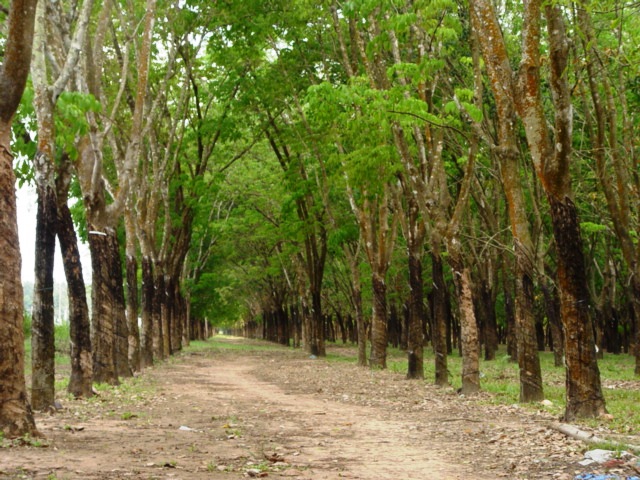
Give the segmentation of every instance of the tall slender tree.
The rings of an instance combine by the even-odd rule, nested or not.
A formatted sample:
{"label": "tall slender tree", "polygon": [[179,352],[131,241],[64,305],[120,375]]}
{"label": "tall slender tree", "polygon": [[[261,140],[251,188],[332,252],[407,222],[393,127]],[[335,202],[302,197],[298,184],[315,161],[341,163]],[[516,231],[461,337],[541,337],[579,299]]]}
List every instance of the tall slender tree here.
{"label": "tall slender tree", "polygon": [[[590,297],[588,292],[582,244],[576,206],[572,198],[570,167],[572,151],[572,106],[567,78],[568,54],[568,41],[560,6],[544,5],[537,0],[524,3],[522,39],[522,55],[517,77],[512,71],[494,6],[483,0],[472,0],[471,14],[476,26],[483,29],[484,34],[479,36],[495,99],[505,101],[506,109],[515,110],[522,121],[536,172],[549,201],[558,259],[558,280],[560,291],[562,320],[565,332],[565,343],[567,398],[565,418],[597,416],[605,412],[605,405],[595,353],[594,335],[589,310]],[[552,141],[545,115],[541,90],[541,18],[543,10],[546,18],[550,68],[549,82],[554,110],[554,137]]]}
{"label": "tall slender tree", "polygon": [[[38,6],[35,30],[33,62],[31,68],[35,97],[34,101],[38,126],[37,137],[38,143],[34,166],[38,204],[35,249],[35,276],[32,324],[32,406],[36,409],[43,409],[53,404],[55,398],[54,383],[54,331],[53,298],[53,275],[55,244],[59,218],[56,179],[56,157],[63,157],[56,150],[55,105],[69,82],[77,64],[89,21],[93,0],[87,0],[83,5],[75,25],[73,38],[64,38],[64,33],[71,30],[70,21],[62,11],[61,2],[49,5],[42,1]],[[83,362],[73,362],[73,366],[91,368]],[[56,78],[50,79],[50,70],[57,72]],[[85,386],[81,390],[89,393],[92,388]],[[53,68],[47,65],[47,58],[54,63]],[[54,24],[53,19],[64,24]],[[71,45],[65,52],[65,44]],[[47,35],[47,31],[57,33]],[[79,379],[87,376],[80,374]]]}
{"label": "tall slender tree", "polygon": [[38,434],[27,397],[24,373],[23,292],[21,282],[21,258],[17,228],[15,182],[11,149],[11,126],[24,90],[29,72],[37,4],[37,0],[12,0],[6,24],[6,36],[0,72],[0,249],[3,253],[0,259],[0,429],[6,437],[14,437],[26,434]]}

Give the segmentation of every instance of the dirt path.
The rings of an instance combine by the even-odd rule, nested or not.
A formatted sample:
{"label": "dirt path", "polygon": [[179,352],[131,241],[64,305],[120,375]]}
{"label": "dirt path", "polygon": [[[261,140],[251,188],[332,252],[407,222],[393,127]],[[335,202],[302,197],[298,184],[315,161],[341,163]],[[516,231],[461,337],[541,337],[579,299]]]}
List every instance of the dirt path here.
{"label": "dirt path", "polygon": [[423,479],[446,480],[511,478],[567,479],[582,447],[546,429],[536,414],[524,415],[514,407],[483,407],[419,382],[408,382],[392,372],[370,372],[352,366],[309,359],[301,353],[284,349],[247,352],[220,349],[188,354],[150,370],[131,384],[102,393],[98,398],[87,401],[63,401],[65,409],[54,415],[39,414],[36,422],[50,444],[47,448],[25,447],[0,449],[0,479],[229,479],[253,477],[331,480],[343,478],[364,479]]}

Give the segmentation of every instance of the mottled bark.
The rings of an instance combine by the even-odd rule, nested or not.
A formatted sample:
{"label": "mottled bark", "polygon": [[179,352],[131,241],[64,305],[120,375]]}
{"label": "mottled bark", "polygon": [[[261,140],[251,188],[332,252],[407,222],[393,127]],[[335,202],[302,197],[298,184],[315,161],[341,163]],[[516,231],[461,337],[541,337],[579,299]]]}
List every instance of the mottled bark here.
{"label": "mottled bark", "polygon": [[480,331],[481,344],[484,346],[484,360],[488,361],[495,360],[496,352],[498,348],[498,340],[496,314],[495,309],[494,260],[490,255],[486,254],[481,258],[477,259],[476,271],[477,279],[474,283],[474,302],[476,315]]}
{"label": "mottled bark", "polygon": [[58,204],[58,237],[60,244],[68,290],[70,316],[69,321],[70,325],[71,361],[71,372],[67,391],[77,398],[82,397],[87,398],[93,396],[92,384],[93,380],[93,368],[89,313],[86,292],[76,234],[74,229],[72,217],[66,202]]}
{"label": "mottled bark", "polygon": [[461,335],[462,365],[462,379],[461,394],[474,394],[480,390],[480,370],[479,366],[480,350],[477,324],[474,312],[470,273],[468,268],[464,266],[460,260],[450,259],[457,293],[460,319]]}
{"label": "mottled bark", "polygon": [[[527,273],[516,278],[516,310],[515,314],[518,362],[520,371],[520,402],[527,402],[539,401],[544,399],[541,371],[537,346],[536,331],[533,314],[534,310],[534,287],[532,277],[528,275],[530,268],[521,268],[519,272]],[[520,259],[516,253],[516,263],[529,260],[525,259]]]}
{"label": "mottled bark", "polygon": [[367,356],[366,352],[367,348],[367,330],[365,320],[362,309],[362,293],[359,285],[353,289],[353,300],[355,308],[357,334],[358,352],[358,366],[367,366]]}
{"label": "mottled bark", "polygon": [[119,384],[115,358],[116,342],[116,314],[114,310],[114,300],[112,296],[111,285],[113,273],[111,269],[112,263],[110,256],[111,251],[110,246],[111,242],[117,242],[116,233],[111,228],[106,228],[102,231],[96,230],[90,226],[89,243],[92,265],[92,311],[91,334],[93,350],[93,367],[94,381],[100,383]]}
{"label": "mottled bark", "polygon": [[[35,274],[32,320],[32,377],[31,400],[32,407],[36,410],[44,410],[55,402],[55,351],[54,328],[53,276],[57,215],[57,201],[51,178],[40,176],[37,182],[37,214],[35,248]],[[39,152],[35,162],[48,162],[43,154]]]}
{"label": "mottled bark", "polygon": [[[61,243],[68,242],[63,248],[63,256],[73,250],[77,253],[77,244],[66,202],[68,196],[70,160],[66,154],[58,155],[56,151],[56,137],[54,115],[56,101],[64,90],[76,68],[94,0],[84,0],[73,25],[73,38],[69,38],[72,28],[60,10],[60,4],[42,2],[38,5],[31,73],[34,92],[34,102],[38,127],[37,135],[38,151],[33,163],[38,197],[38,225],[36,229],[36,280],[34,306],[34,315],[37,333],[33,340],[33,354],[32,401],[37,408],[44,408],[54,402],[54,371],[53,306],[53,270],[55,247],[55,237],[57,229]],[[69,386],[70,392],[77,396],[91,396],[91,380],[83,377],[91,374],[90,343],[82,344],[79,350],[75,344],[78,324],[85,320],[88,337],[88,322],[83,280],[81,292],[75,285],[68,285],[72,335],[72,372]],[[51,339],[44,338],[40,333],[51,331]],[[62,68],[50,68],[53,62]],[[72,298],[76,293],[83,298]]]}
{"label": "mottled bark", "polygon": [[409,283],[410,287],[408,336],[407,340],[408,362],[408,367],[407,378],[412,379],[424,379],[423,351],[424,340],[423,335],[423,322],[425,314],[424,310],[423,295],[422,263],[420,257],[414,254],[409,254]]}
{"label": "mottled bark", "polygon": [[[522,96],[515,93],[513,74],[500,27],[493,6],[485,0],[472,0],[471,5],[471,18],[486,64],[492,90],[496,101],[499,124],[499,148],[496,149],[504,191],[507,198],[516,259],[515,318],[518,363],[520,368],[520,400],[525,402],[543,399],[542,383],[538,355],[535,342],[535,321],[533,313],[533,299],[534,251],[526,209],[526,205],[518,162],[518,154],[516,136],[516,105],[524,105]],[[521,115],[531,144],[531,133],[534,129],[531,118]],[[536,29],[530,17],[526,17],[524,37]],[[531,52],[523,52],[523,62],[531,60]]]}
{"label": "mottled bark", "polygon": [[36,222],[34,286],[32,318],[32,381],[31,404],[34,409],[43,410],[55,402],[55,389],[54,385],[55,369],[54,311],[53,296],[53,277],[57,213],[56,192],[54,188],[55,176],[53,161],[55,154],[55,137],[53,115],[53,103],[47,80],[47,72],[45,60],[46,29],[45,3],[40,3],[36,11],[37,20],[34,33],[34,43],[32,67],[32,74],[34,90],[34,103],[38,126],[37,136],[38,140],[37,150],[33,163],[37,196],[37,213]]}
{"label": "mottled bark", "polygon": [[369,362],[370,368],[386,368],[387,340],[387,289],[385,281],[380,275],[374,273],[372,277],[373,297],[373,308],[371,332],[371,350]]}
{"label": "mottled bark", "polygon": [[153,343],[154,359],[162,360],[166,358],[164,343],[164,338],[166,334],[165,326],[162,319],[162,303],[164,299],[164,275],[160,272],[161,266],[156,262],[153,267],[153,299],[151,303],[151,310],[153,330]]}
{"label": "mottled bark", "polygon": [[124,286],[123,267],[117,237],[113,237],[109,245],[112,277],[109,284],[110,292],[113,304],[113,313],[115,317],[115,358],[117,375],[125,378],[133,376],[133,371],[129,363],[128,350],[129,352],[129,332],[126,314],[126,304],[124,292]]}
{"label": "mottled bark", "polygon": [[325,337],[325,319],[322,313],[321,286],[321,279],[316,288],[314,288],[311,293],[312,305],[311,317],[312,323],[311,328],[314,330],[312,342],[314,343],[314,349],[317,353],[315,354],[322,357],[326,356]]}
{"label": "mottled bark", "polygon": [[147,256],[143,256],[141,264],[142,274],[142,303],[141,314],[142,320],[141,331],[141,367],[148,367],[153,365],[154,345],[153,308],[154,295],[153,274],[153,264],[151,259]]}
{"label": "mottled bark", "polygon": [[557,275],[561,299],[561,314],[563,321],[565,336],[564,342],[565,358],[567,369],[566,379],[567,403],[564,416],[568,422],[577,418],[598,416],[606,413],[605,402],[603,397],[599,370],[596,359],[593,325],[589,310],[590,298],[586,283],[586,273],[579,225],[576,207],[569,198],[559,199],[549,197],[555,239],[559,258]]}
{"label": "mottled bark", "polygon": [[138,288],[137,277],[138,263],[135,254],[130,256],[129,251],[126,257],[126,279],[127,285],[126,308],[126,312],[128,328],[128,356],[130,368],[134,371],[140,371],[141,367],[140,340],[140,334],[138,320]]}
{"label": "mottled bark", "polygon": [[0,429],[6,437],[11,438],[26,434],[38,435],[27,396],[24,372],[23,292],[21,282],[21,259],[17,226],[15,184],[15,176],[13,170],[13,156],[10,149],[12,120],[20,102],[29,71],[36,5],[36,0],[13,0],[8,18],[3,26],[6,33],[4,47],[3,63],[0,67],[0,250],[0,333]]}
{"label": "mottled bark", "polygon": [[556,289],[551,283],[546,281],[541,284],[541,289],[544,295],[545,309],[551,332],[553,346],[554,360],[554,366],[559,367],[564,366],[563,358],[564,356],[564,343],[561,318],[560,317],[560,305],[558,295]]}
{"label": "mottled bark", "polygon": [[432,278],[433,285],[432,298],[433,305],[432,326],[432,339],[435,358],[435,384],[441,386],[445,386],[449,384],[448,366],[447,357],[447,320],[448,316],[447,299],[447,287],[445,282],[443,264],[441,256],[439,252],[431,252]]}
{"label": "mottled bark", "polygon": [[0,430],[8,438],[37,433],[30,405],[27,398],[24,371],[23,292],[21,281],[21,260],[17,228],[15,186],[15,179],[12,167],[13,158],[9,150],[10,134],[10,124],[0,119],[0,249],[3,253],[0,257]]}
{"label": "mottled bark", "polygon": [[179,282],[177,278],[169,277],[166,282],[167,296],[167,311],[171,333],[170,342],[170,351],[172,355],[182,349],[183,312],[181,309],[181,295],[179,289]]}

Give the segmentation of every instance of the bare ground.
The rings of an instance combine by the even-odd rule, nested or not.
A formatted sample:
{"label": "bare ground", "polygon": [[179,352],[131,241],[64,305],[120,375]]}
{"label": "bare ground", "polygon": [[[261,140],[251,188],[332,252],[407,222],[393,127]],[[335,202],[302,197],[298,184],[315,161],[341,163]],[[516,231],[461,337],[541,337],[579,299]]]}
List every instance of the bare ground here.
{"label": "bare ground", "polygon": [[[256,350],[213,349],[185,354],[153,368],[119,388],[110,390],[89,401],[62,399],[63,409],[54,414],[38,413],[37,426],[47,439],[44,448],[31,445],[0,448],[0,479],[231,479],[253,477],[330,480],[337,479],[425,479],[448,480],[477,479],[573,479],[576,474],[591,470],[578,465],[585,447],[548,427],[553,420],[548,414],[514,406],[488,405],[484,394],[471,398],[460,397],[450,389],[439,389],[424,382],[406,381],[402,375],[386,371],[370,371],[345,363],[331,363],[283,348]],[[615,465],[611,471],[631,475],[633,467]],[[247,341],[228,339],[230,343]]]}

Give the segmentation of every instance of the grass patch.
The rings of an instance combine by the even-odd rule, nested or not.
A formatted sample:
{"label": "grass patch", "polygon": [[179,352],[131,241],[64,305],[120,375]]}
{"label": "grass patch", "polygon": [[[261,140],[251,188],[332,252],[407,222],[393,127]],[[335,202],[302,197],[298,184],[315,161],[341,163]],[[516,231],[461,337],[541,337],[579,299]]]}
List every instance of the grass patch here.
{"label": "grass patch", "polygon": [[217,335],[206,341],[192,341],[189,347],[184,350],[187,352],[193,352],[214,350],[225,351],[245,351],[248,353],[258,351],[281,351],[284,349],[295,350],[291,347],[281,345],[260,340],[244,339],[236,337],[221,335]]}
{"label": "grass patch", "polygon": [[[69,324],[63,324],[61,325],[55,325],[54,336],[55,340],[55,364],[57,370],[60,367],[70,367],[70,345]],[[32,356],[31,335],[25,335],[24,347],[25,353],[25,374],[30,376],[32,372],[31,360]],[[31,324],[29,321],[28,328],[25,326],[25,332],[29,334],[31,333]],[[55,389],[58,389],[57,384]],[[66,382],[68,385],[68,378]]]}

